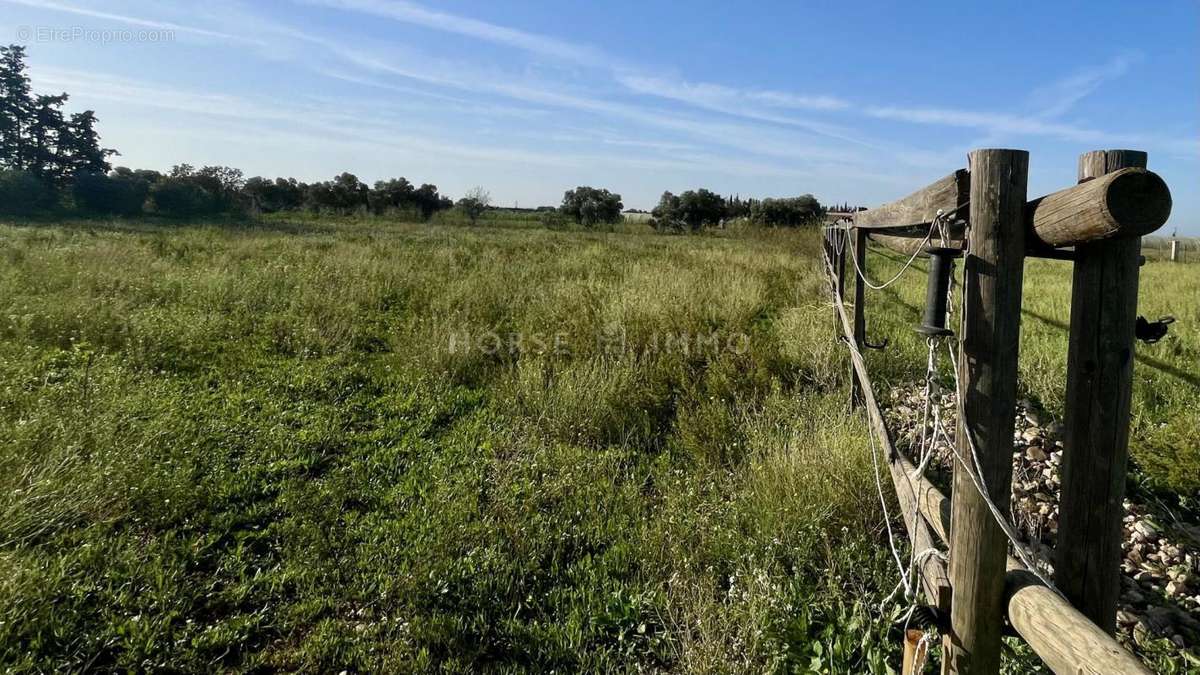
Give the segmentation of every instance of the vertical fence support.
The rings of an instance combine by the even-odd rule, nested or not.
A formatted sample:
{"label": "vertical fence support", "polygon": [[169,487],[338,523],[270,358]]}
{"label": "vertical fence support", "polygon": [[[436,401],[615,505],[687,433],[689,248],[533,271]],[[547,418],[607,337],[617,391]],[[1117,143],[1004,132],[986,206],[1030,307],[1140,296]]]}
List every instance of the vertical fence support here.
{"label": "vertical fence support", "polygon": [[[1113,634],[1119,593],[1123,506],[1126,479],[1135,325],[1139,276],[1140,237],[1127,237],[1085,243],[1076,247],[1072,290],[1065,417],[1066,426],[1058,536],[1055,554],[1056,584],[1079,611],[1108,633]],[[1146,168],[1147,153],[1127,150],[1091,151],[1080,156],[1078,178],[1081,182],[1127,167]]]}
{"label": "vertical fence support", "polygon": [[[865,346],[865,290],[867,234],[866,230],[855,228],[849,232],[854,241],[853,253],[854,267],[852,273],[854,280],[854,298],[853,337],[857,348],[861,353]],[[861,386],[851,366],[851,406],[856,407],[862,403],[862,397]]]}
{"label": "vertical fence support", "polygon": [[[1007,514],[1011,488],[1014,419],[1025,238],[1023,214],[1027,195],[1028,152],[1016,150],[984,149],[970,152],[970,209],[969,252],[964,264],[964,292],[958,356],[959,420],[956,436],[957,453],[975,467],[994,504]],[[954,468],[950,540],[951,628],[946,638],[943,671],[949,673],[995,673],[999,672],[1007,539],[974,484],[969,470],[959,461]],[[971,438],[974,442],[977,462],[973,461]]]}
{"label": "vertical fence support", "polygon": [[[844,263],[845,247],[844,230],[837,227],[831,227],[828,231],[828,244],[830,252],[830,260],[835,274],[833,281],[835,295],[840,300],[844,300]],[[835,326],[840,325],[840,320],[835,307],[834,314]]]}
{"label": "vertical fence support", "polygon": [[846,260],[850,253],[849,248],[849,231],[844,228],[839,228],[838,233],[840,251],[838,257],[838,269],[837,267],[839,297],[845,301]]}
{"label": "vertical fence support", "polygon": [[1170,262],[1178,262],[1179,245],[1180,241],[1172,239],[1170,243]]}

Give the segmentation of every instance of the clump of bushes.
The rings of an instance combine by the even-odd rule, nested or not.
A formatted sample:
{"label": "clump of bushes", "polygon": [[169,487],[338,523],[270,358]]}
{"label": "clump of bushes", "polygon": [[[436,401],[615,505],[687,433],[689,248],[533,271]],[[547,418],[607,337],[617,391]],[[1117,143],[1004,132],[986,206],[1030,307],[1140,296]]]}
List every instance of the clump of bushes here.
{"label": "clump of bushes", "polygon": [[9,215],[27,215],[53,208],[57,203],[57,195],[51,186],[30,172],[21,170],[0,170],[0,212]]}
{"label": "clump of bushes", "polygon": [[606,189],[599,189],[587,186],[581,186],[564,193],[560,211],[565,217],[573,218],[575,222],[589,228],[604,224],[615,224],[621,222],[623,205],[620,194],[613,193]]}
{"label": "clump of bushes", "polygon": [[792,227],[810,224],[825,214],[825,210],[817,199],[812,194],[805,194],[794,198],[767,198],[752,204],[750,211],[750,220],[756,224],[769,227]]}
{"label": "clump of bushes", "polygon": [[141,214],[150,189],[150,182],[141,177],[130,175],[122,175],[114,173],[113,175],[89,173],[76,176],[72,191],[75,205],[80,209],[93,214],[129,216]]}
{"label": "clump of bushes", "polygon": [[725,199],[719,195],[706,189],[690,190],[677,196],[668,191],[663,193],[658,204],[652,212],[651,226],[662,232],[672,232],[699,231],[706,227],[719,226],[724,220],[727,213],[727,204]]}
{"label": "clump of bushes", "polygon": [[173,217],[193,217],[217,212],[215,199],[209,192],[195,182],[182,178],[171,177],[156,183],[150,191],[150,195],[154,210],[160,214]]}

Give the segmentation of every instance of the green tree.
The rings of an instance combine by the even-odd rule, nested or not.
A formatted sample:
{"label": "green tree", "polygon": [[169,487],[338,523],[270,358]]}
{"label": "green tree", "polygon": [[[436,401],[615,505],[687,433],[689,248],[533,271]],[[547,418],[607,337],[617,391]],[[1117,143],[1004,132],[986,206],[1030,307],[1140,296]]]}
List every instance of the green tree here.
{"label": "green tree", "polygon": [[462,198],[458,201],[457,206],[462,213],[469,219],[472,225],[476,224],[479,218],[486,210],[490,204],[491,200],[490,195],[484,188],[477,186],[471,190]]}
{"label": "green tree", "polygon": [[60,151],[65,151],[61,161],[66,171],[72,175],[80,173],[104,173],[110,170],[109,156],[120,155],[116,150],[100,147],[100,137],[96,129],[97,118],[91,109],[78,113],[72,114],[66,128],[67,134],[66,139]]}
{"label": "green tree", "polygon": [[681,214],[681,198],[666,190],[661,196],[658,204],[651,212],[652,217],[649,224],[657,230],[665,232],[682,232],[685,226]]}
{"label": "green tree", "polygon": [[825,210],[817,199],[812,194],[805,194],[798,197],[777,199],[772,198],[764,199],[752,205],[750,216],[753,223],[771,227],[794,227],[813,223],[824,214]]}
{"label": "green tree", "polygon": [[69,97],[66,93],[51,95],[34,95],[30,88],[24,48],[16,45],[0,48],[0,168],[27,170],[49,184],[62,185],[79,173],[102,174],[110,169],[107,158],[117,152],[101,147],[93,110],[65,116],[62,109]]}
{"label": "green tree", "polygon": [[269,213],[299,208],[303,204],[305,185],[292,178],[277,178],[273,181],[262,177],[254,177],[247,180],[242,188],[244,199],[250,208],[260,212]]}
{"label": "green tree", "polygon": [[24,46],[11,45],[6,47],[0,47],[0,168],[11,169],[25,169],[29,153],[26,133],[33,125],[34,107],[29,78],[26,71]]}
{"label": "green tree", "polygon": [[56,193],[40,179],[30,172],[16,169],[0,169],[0,213],[15,215],[28,215],[54,207],[57,201]]}
{"label": "green tree", "polygon": [[621,221],[623,205],[619,194],[613,193],[606,189],[599,189],[587,186],[581,186],[564,193],[561,208],[563,213],[586,227],[592,227],[604,223],[616,223]]}
{"label": "green tree", "polygon": [[130,172],[113,173],[109,175],[94,173],[83,173],[77,174],[72,187],[73,197],[77,208],[93,213],[109,215],[123,215],[128,216],[140,214],[149,192],[150,182]]}
{"label": "green tree", "polygon": [[414,192],[414,197],[422,219],[427,220],[436,212],[442,210],[446,210],[453,207],[453,201],[447,197],[440,196],[437,187],[431,184],[423,184]]}
{"label": "green tree", "polygon": [[680,232],[689,230],[695,232],[709,226],[717,226],[726,216],[726,203],[722,196],[702,188],[697,190],[689,190],[677,196],[670,192],[664,192],[657,206],[652,211],[651,225],[660,231]]}
{"label": "green tree", "polygon": [[679,196],[679,216],[690,230],[698,231],[704,228],[719,225],[726,215],[725,202],[721,196],[706,189],[702,188],[694,191],[690,190],[683,193]]}

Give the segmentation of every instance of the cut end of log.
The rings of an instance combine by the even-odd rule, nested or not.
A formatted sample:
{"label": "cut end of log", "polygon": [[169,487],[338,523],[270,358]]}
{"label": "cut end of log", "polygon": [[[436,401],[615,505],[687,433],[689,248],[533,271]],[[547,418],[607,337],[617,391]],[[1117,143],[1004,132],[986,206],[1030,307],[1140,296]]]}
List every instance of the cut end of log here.
{"label": "cut end of log", "polygon": [[1118,171],[1105,197],[1106,205],[1115,222],[1120,225],[1119,236],[1141,236],[1154,232],[1168,221],[1172,207],[1172,199],[1168,187],[1161,177],[1154,173],[1143,169],[1130,168]]}
{"label": "cut end of log", "polygon": [[1145,169],[1132,167],[1121,169],[1032,201],[1026,206],[1026,217],[1033,235],[1044,244],[1053,247],[1066,247],[1104,239],[1143,236],[1160,228],[1170,215],[1172,202],[1169,188],[1158,175]]}

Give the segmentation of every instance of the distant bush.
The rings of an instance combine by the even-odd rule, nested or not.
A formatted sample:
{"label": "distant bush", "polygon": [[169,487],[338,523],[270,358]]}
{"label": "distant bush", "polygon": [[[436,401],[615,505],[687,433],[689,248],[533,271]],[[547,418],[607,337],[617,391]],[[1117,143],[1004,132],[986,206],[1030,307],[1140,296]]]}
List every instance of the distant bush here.
{"label": "distant bush", "polygon": [[87,212],[106,215],[136,215],[141,213],[149,192],[150,185],[146,180],[132,176],[108,176],[101,174],[88,173],[76,175],[72,191],[76,207]]}
{"label": "distant bush", "polygon": [[613,224],[621,222],[623,205],[619,194],[613,193],[606,189],[599,189],[586,186],[581,186],[565,192],[560,210],[565,216],[573,218],[576,222],[587,227],[593,227],[600,224]]}
{"label": "distant bush", "polygon": [[19,170],[0,170],[0,213],[12,215],[28,215],[39,211],[53,208],[57,203],[57,195],[53,188],[30,172]]}
{"label": "distant bush", "polygon": [[456,208],[469,220],[471,225],[477,224],[478,219],[487,209],[491,201],[490,193],[481,187],[475,187],[456,203]]}
{"label": "distant bush", "polygon": [[155,211],[163,215],[174,217],[190,217],[215,213],[219,211],[218,199],[194,181],[184,178],[171,177],[163,179],[151,187],[149,193]]}
{"label": "distant bush", "polygon": [[541,225],[547,229],[554,230],[561,230],[567,228],[567,217],[555,209],[545,210],[539,209],[539,221]]}
{"label": "distant bush", "polygon": [[293,178],[276,178],[273,182],[269,179],[257,176],[247,180],[242,189],[243,194],[250,208],[265,213],[269,213],[300,208],[303,203],[305,186]]}
{"label": "distant bush", "polygon": [[660,231],[670,232],[699,231],[706,227],[717,226],[725,219],[727,211],[726,200],[719,195],[701,187],[701,189],[687,191],[678,196],[668,191],[663,193],[658,204],[652,212],[651,226]]}
{"label": "distant bush", "polygon": [[825,210],[814,196],[809,193],[795,198],[767,198],[753,204],[750,211],[750,220],[756,224],[771,227],[784,227],[805,225],[813,222],[824,214]]}

